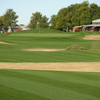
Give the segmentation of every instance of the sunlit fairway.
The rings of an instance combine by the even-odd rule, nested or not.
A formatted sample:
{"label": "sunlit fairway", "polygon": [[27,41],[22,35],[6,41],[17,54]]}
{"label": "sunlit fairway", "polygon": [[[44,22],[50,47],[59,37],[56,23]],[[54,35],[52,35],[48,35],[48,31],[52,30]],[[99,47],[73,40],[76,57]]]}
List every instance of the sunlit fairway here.
{"label": "sunlit fairway", "polygon": [[6,42],[8,43],[12,43],[16,45],[12,45],[0,44],[0,62],[99,62],[100,60],[100,53],[99,51],[83,50],[71,50],[48,52],[40,52],[32,51],[30,52],[21,50],[24,49],[39,48],[43,48],[48,49],[46,48],[53,49],[65,49],[69,46],[74,45],[78,45],[82,47],[84,47],[90,49],[96,49],[94,48],[100,49],[99,42],[100,44],[100,41],[98,40],[84,40],[85,35],[92,34],[100,34],[99,32],[89,32],[69,33],[59,31],[50,29],[33,29],[35,30],[21,32],[5,34],[0,34],[0,41]]}
{"label": "sunlit fairway", "polygon": [[[100,40],[84,40],[84,36],[91,34],[100,34],[99,32],[84,32],[74,33],[70,32],[68,33],[50,29],[32,29],[34,30],[20,32],[4,34],[0,34],[0,41],[7,43],[12,43],[10,44],[0,44],[0,62],[3,62],[8,63],[6,62],[14,63],[18,62],[19,63],[30,63],[28,62],[35,63],[39,63],[41,62],[46,63],[48,62],[53,63],[58,62],[62,63],[69,62],[100,62]],[[52,71],[46,71],[26,70],[16,70],[0,69],[0,100],[100,100],[100,73],[92,72],[72,72]],[[54,49],[65,49],[65,51],[47,51],[49,52],[41,51],[25,51],[22,49],[33,49],[31,48]],[[71,46],[73,45],[77,45],[81,47],[87,48],[87,50],[66,50],[66,48]]]}
{"label": "sunlit fairway", "polygon": [[100,98],[100,73],[95,73],[77,72],[61,72],[43,71],[36,71],[10,70],[0,70],[0,100],[99,100]]}

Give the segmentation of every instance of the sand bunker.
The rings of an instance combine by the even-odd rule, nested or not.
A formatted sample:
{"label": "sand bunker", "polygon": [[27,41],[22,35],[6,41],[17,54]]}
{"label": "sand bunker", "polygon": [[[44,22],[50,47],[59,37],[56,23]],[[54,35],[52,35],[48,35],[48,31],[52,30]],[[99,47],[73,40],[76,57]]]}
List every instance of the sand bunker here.
{"label": "sand bunker", "polygon": [[87,40],[100,40],[100,35],[86,35],[84,39]]}
{"label": "sand bunker", "polygon": [[100,62],[76,62],[74,63],[0,63],[0,69],[17,69],[32,70],[45,70],[60,71],[74,71],[89,72],[100,72]]}
{"label": "sand bunker", "polygon": [[9,45],[13,45],[15,44],[4,42],[0,41],[0,44],[5,44]]}
{"label": "sand bunker", "polygon": [[28,51],[43,51],[47,52],[54,51],[64,51],[66,49],[48,49],[36,48],[37,49],[33,48],[35,49],[23,49],[21,50]]}

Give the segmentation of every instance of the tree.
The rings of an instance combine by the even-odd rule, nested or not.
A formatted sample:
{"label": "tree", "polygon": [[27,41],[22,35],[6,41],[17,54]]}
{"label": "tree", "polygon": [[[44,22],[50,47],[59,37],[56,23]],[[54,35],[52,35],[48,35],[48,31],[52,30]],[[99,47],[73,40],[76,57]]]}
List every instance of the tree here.
{"label": "tree", "polygon": [[88,1],[84,1],[84,2],[79,4],[75,4],[71,5],[66,8],[60,9],[56,17],[55,17],[53,22],[55,23],[53,23],[54,27],[53,28],[57,29],[62,30],[66,28],[67,28],[67,30],[71,29],[75,26],[77,26],[91,24],[92,20],[94,20],[100,18],[100,7],[97,6],[99,5],[92,3],[94,4],[89,4],[89,3]]}
{"label": "tree", "polygon": [[80,21],[80,25],[82,25],[91,24],[92,21],[91,16],[91,10],[89,6],[89,2],[88,1],[84,1],[86,2],[83,2],[78,10],[79,14]]}
{"label": "tree", "polygon": [[2,30],[3,22],[3,16],[0,16],[0,30]]}
{"label": "tree", "polygon": [[65,18],[67,14],[67,8],[64,8],[60,10],[57,15],[55,19],[55,29],[63,30],[61,29],[66,28],[67,28],[66,22],[67,23]]}
{"label": "tree", "polygon": [[26,26],[24,24],[20,24],[19,26]]}
{"label": "tree", "polygon": [[15,26],[18,21],[16,19],[19,17],[15,14],[17,13],[12,10],[14,9],[8,9],[4,15],[3,18],[3,22],[4,26],[8,26],[7,27],[9,26],[10,28],[14,26]]}
{"label": "tree", "polygon": [[94,20],[100,18],[100,9],[97,4],[93,3],[91,5],[90,3],[91,15],[91,19]]}
{"label": "tree", "polygon": [[79,18],[80,14],[79,10],[81,6],[81,4],[74,4],[73,7],[73,13],[72,11],[73,15],[72,18],[71,18],[73,26],[79,26],[80,24],[80,16]]}
{"label": "tree", "polygon": [[50,21],[49,20],[50,28],[53,28],[54,30],[56,23],[56,15],[52,15]]}
{"label": "tree", "polygon": [[50,19],[45,16],[43,16],[40,21],[39,26],[39,27],[44,28],[48,28],[49,25],[48,20],[48,19]]}
{"label": "tree", "polygon": [[42,14],[39,12],[35,12],[34,14],[33,12],[30,22],[29,27],[32,28],[36,28],[41,20],[42,18]]}

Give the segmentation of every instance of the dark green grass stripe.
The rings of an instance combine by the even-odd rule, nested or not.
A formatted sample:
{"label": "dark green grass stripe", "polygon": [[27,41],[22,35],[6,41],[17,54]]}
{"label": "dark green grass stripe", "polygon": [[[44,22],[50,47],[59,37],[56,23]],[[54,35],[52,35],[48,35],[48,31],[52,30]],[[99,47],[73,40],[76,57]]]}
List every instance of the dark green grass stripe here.
{"label": "dark green grass stripe", "polygon": [[[100,82],[100,73],[98,72],[99,73],[95,72],[69,72],[59,71],[61,72],[57,71],[36,71],[28,70],[30,71],[26,70],[28,71],[24,70],[16,70],[14,71],[19,72],[25,74],[39,76],[40,77],[52,79],[64,82],[71,81],[71,82],[74,81],[78,82],[81,83],[79,82],[87,84],[86,82],[89,82],[89,85],[91,83],[92,84],[93,83]],[[100,88],[100,85],[99,86]]]}
{"label": "dark green grass stripe", "polygon": [[[58,79],[53,79],[49,77],[43,77],[41,74],[40,77],[37,73],[37,75],[34,75],[34,71],[32,76],[32,73],[31,75],[23,73],[16,72],[14,71],[15,72],[11,71],[7,71],[9,72],[5,74],[3,71],[1,74],[4,73],[2,74],[6,76],[15,77],[21,79],[23,79],[29,81],[37,82],[50,85],[55,87],[69,90],[78,92],[79,93],[85,94],[86,96],[86,94],[90,95],[94,95],[96,97],[100,97],[99,93],[100,91],[100,86],[98,87],[95,83],[91,85],[91,82],[87,81],[88,83],[88,84],[84,82],[80,82],[80,79],[78,82],[77,77],[77,74],[76,77],[71,77],[69,74],[70,80],[68,77],[68,75],[66,79],[66,75],[63,75],[64,78],[65,76],[65,81],[57,80]],[[98,76],[97,80],[98,82],[100,78]],[[79,80],[80,78],[82,81],[81,77],[82,76],[80,76]],[[55,74],[55,76],[58,75],[58,74]],[[61,75],[59,72],[59,75],[59,76]],[[73,80],[74,79],[72,78],[76,78],[76,79]],[[71,78],[72,80],[72,81],[70,81]],[[83,81],[85,81],[84,78]],[[60,78],[62,77],[60,77],[58,77]],[[52,75],[51,76],[52,78]],[[88,91],[85,91],[86,90]]]}
{"label": "dark green grass stripe", "polygon": [[[91,81],[95,81],[96,83],[96,81],[100,83],[100,73],[98,77],[97,75],[95,79],[95,75],[94,78],[92,74],[92,76],[87,74],[88,75],[83,74],[83,75],[79,73],[74,74],[75,76],[74,77],[70,74],[71,75],[66,74],[68,75],[67,78],[64,79],[67,80],[63,82],[62,80],[57,80],[56,78],[54,79],[46,77],[42,77],[44,76],[38,74],[34,75],[34,71],[32,77],[32,78],[35,77],[33,78],[35,79],[31,79],[29,73],[27,79],[30,80],[38,82],[40,82],[51,85],[53,86],[62,88],[67,89],[74,91],[80,92],[84,94],[88,94],[93,95],[99,97],[100,97],[99,93],[100,91],[100,84],[98,88],[97,84],[95,84],[91,85]],[[82,82],[85,81],[85,80],[90,83],[87,84],[86,82]],[[74,78],[74,80],[72,81],[69,80],[72,79]],[[61,75],[60,71],[59,73],[59,76]],[[66,77],[66,75],[63,75],[63,77]],[[55,76],[58,75],[56,72]],[[83,80],[81,83],[80,80]],[[51,77],[55,77],[53,76],[51,75]],[[24,75],[27,76],[27,74]],[[79,79],[79,81],[76,80]],[[88,89],[87,90],[87,91],[84,90]],[[61,77],[57,77],[59,78]],[[82,76],[84,77],[81,77]],[[87,81],[88,80],[90,81]]]}
{"label": "dark green grass stripe", "polygon": [[5,86],[0,84],[0,100],[50,100],[48,99],[47,99],[41,96],[36,95],[32,93],[30,93],[23,91],[12,88]]}
{"label": "dark green grass stripe", "polygon": [[83,95],[82,93],[77,93],[77,91],[73,91],[60,88],[61,87],[56,87],[46,84],[45,84],[38,82],[34,82],[25,80],[18,78],[6,76],[2,76],[1,78],[0,76],[0,84],[2,84],[8,87],[10,87],[18,90],[25,91],[31,93],[35,93],[37,95],[42,96],[46,98],[49,98],[51,100],[80,100],[80,98],[82,98],[81,100],[98,100],[98,98],[92,95],[88,95],[88,94]]}

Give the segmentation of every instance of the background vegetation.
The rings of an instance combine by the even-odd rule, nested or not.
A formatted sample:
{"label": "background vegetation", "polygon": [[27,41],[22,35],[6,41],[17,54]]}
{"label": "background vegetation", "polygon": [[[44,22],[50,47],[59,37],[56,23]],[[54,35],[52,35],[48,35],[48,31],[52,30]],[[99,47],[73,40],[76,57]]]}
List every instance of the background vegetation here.
{"label": "background vegetation", "polygon": [[0,30],[2,30],[2,27],[8,27],[12,28],[16,26],[18,21],[17,20],[18,16],[17,16],[15,11],[12,10],[14,9],[8,9],[3,16],[0,16]]}
{"label": "background vegetation", "polygon": [[54,15],[52,16],[50,21],[51,23],[51,28],[62,30],[67,28],[68,30],[68,31],[74,27],[74,26],[78,26],[82,25],[91,24],[92,21],[96,19],[99,19],[100,17],[100,7],[96,4],[95,3],[89,4],[89,2],[87,1],[84,2],[79,4],[74,4],[60,10],[56,16]]}
{"label": "background vegetation", "polygon": [[[60,30],[67,29],[67,31],[73,30],[71,29],[75,26],[76,26],[88,24],[91,24],[92,21],[96,19],[99,19],[100,17],[100,8],[97,4],[93,3],[91,4],[87,1],[82,2],[84,3],[74,4],[73,4],[65,8],[60,9],[57,15],[52,15],[50,19],[45,16],[47,15],[42,15],[41,12],[38,12],[32,13],[32,15],[28,26],[31,28],[49,28],[47,27]],[[12,10],[14,9],[8,9],[4,15],[0,17],[0,28],[1,30],[2,26],[7,26],[8,28],[8,26],[12,27],[16,25],[17,20],[18,16],[17,16],[15,11]]]}

